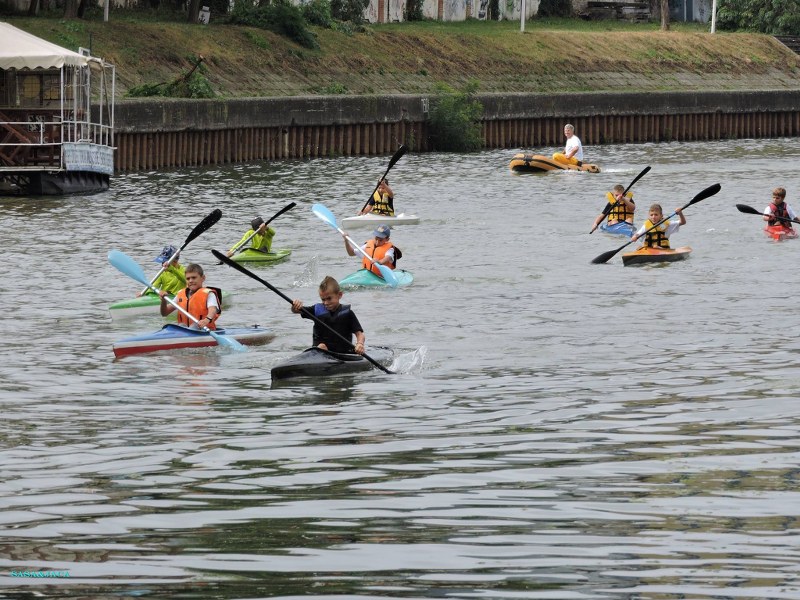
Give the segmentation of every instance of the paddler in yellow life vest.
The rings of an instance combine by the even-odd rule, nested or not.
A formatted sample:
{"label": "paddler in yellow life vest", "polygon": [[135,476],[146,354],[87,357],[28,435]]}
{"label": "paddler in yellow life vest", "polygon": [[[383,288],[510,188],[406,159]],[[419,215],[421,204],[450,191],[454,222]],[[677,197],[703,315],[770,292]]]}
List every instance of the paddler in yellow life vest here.
{"label": "paddler in yellow life vest", "polygon": [[607,203],[602,212],[596,219],[590,233],[598,228],[608,214],[608,220],[606,226],[611,226],[621,222],[626,222],[632,225],[634,220],[635,203],[633,199],[633,193],[629,192],[623,195],[625,188],[619,184],[613,187],[613,192],[606,192]]}
{"label": "paddler in yellow life vest", "polygon": [[[216,321],[220,313],[220,293],[218,289],[204,286],[205,276],[201,265],[192,263],[186,267],[185,272],[187,286],[176,294],[174,299],[177,304],[198,320],[197,324],[179,311],[177,317],[178,323],[192,328],[205,327],[212,330],[216,329]],[[162,316],[166,316],[177,310],[174,306],[166,301],[164,292],[162,290],[160,312]]]}
{"label": "paddler in yellow life vest", "polygon": [[[172,245],[163,247],[162,252],[152,261],[164,265],[169,261],[169,263],[152,283],[153,287],[164,291],[171,295],[175,294],[182,289],[186,287],[186,281],[184,267],[180,265],[178,261],[179,257],[178,248]],[[148,287],[147,293],[153,294]],[[139,291],[137,297],[143,295]]]}
{"label": "paddler in yellow life vest", "polygon": [[274,228],[267,226],[261,217],[258,216],[251,221],[251,227],[236,244],[235,243],[226,254],[230,257],[234,252],[244,250],[240,247],[250,238],[250,248],[261,252],[268,253],[271,251],[272,242],[276,232]]}
{"label": "paddler in yellow life vest", "polygon": [[377,188],[364,209],[358,214],[363,215],[373,212],[377,215],[390,216],[395,216],[393,201],[394,195],[387,179],[382,179],[379,183]]}
{"label": "paddler in yellow life vest", "polygon": [[[403,256],[401,250],[395,247],[390,240],[390,236],[391,228],[387,225],[381,225],[373,231],[373,238],[368,241],[360,248],[376,262],[395,270],[397,261]],[[379,268],[364,256],[362,262],[362,267],[371,271],[382,278]],[[345,237],[345,247],[349,256],[355,256],[356,253]]]}
{"label": "paddler in yellow life vest", "polygon": [[663,218],[663,211],[660,204],[652,204],[649,210],[649,218],[635,234],[631,237],[631,241],[635,241],[645,234],[644,247],[650,248],[655,247],[666,248],[670,248],[669,241],[669,237],[680,228],[680,226],[686,224],[686,220],[680,207],[675,212],[679,217],[679,221],[668,221],[655,227]]}

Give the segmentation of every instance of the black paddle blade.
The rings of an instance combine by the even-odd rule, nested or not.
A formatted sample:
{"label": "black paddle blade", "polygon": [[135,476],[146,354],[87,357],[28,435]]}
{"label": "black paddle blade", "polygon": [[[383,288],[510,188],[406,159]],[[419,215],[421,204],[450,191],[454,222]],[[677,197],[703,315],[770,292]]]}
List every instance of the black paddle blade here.
{"label": "black paddle blade", "polygon": [[747,205],[741,204],[736,204],[736,207],[740,212],[750,214],[765,216],[763,213],[752,207]]}
{"label": "black paddle blade", "polygon": [[287,212],[296,206],[296,202],[291,202],[276,213],[266,222],[267,225],[272,221],[283,214]]}
{"label": "black paddle blade", "polygon": [[612,251],[608,251],[598,256],[591,261],[592,264],[604,264],[620,251],[624,246],[620,248]]}
{"label": "black paddle blade", "polygon": [[222,215],[221,209],[215,209],[204,218],[190,233],[181,247],[181,251],[193,240],[211,227],[219,221]]}
{"label": "black paddle blade", "polygon": [[627,193],[634,184],[651,170],[651,166],[646,166],[632,181],[622,194]]}
{"label": "black paddle blade", "polygon": [[395,152],[390,161],[387,169],[387,173],[407,151],[407,147],[405,145],[401,145]]}
{"label": "black paddle blade", "polygon": [[721,185],[717,183],[705,189],[696,195],[690,202],[686,204],[683,208],[686,208],[692,205],[716,194],[721,190]]}

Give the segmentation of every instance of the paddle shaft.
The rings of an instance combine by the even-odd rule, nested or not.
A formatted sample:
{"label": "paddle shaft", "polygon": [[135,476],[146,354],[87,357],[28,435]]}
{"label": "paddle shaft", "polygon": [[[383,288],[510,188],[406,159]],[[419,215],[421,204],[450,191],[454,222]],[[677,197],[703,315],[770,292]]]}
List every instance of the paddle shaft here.
{"label": "paddle shaft", "polygon": [[773,219],[781,221],[785,221],[789,223],[800,223],[800,220],[776,216],[763,213],[754,208],[747,205],[741,204],[736,204],[737,209],[741,212],[746,214],[750,214],[759,215],[763,217],[769,217]]}
{"label": "paddle shaft", "polygon": [[375,193],[378,189],[380,185],[381,181],[385,179],[391,169],[402,156],[406,153],[407,149],[405,145],[401,145],[395,152],[391,159],[387,168],[383,175],[379,180],[378,183],[360,211],[360,213],[364,211],[373,197]]}
{"label": "paddle shaft", "polygon": [[[292,202],[284,207],[264,223],[265,227],[276,218],[286,212],[287,212],[296,206],[296,202]],[[253,233],[244,240],[232,248],[230,252],[233,254],[250,241],[257,233],[257,228]]]}
{"label": "paddle shaft", "polygon": [[[681,211],[698,202],[716,194],[720,191],[721,185],[718,183],[707,188],[699,193],[689,202],[679,209]],[[591,260],[592,264],[604,264],[620,251],[635,241],[637,241],[632,239],[615,250],[604,253]],[[678,211],[675,212],[664,218],[654,225],[646,230],[643,234],[644,235],[656,228],[676,215]]]}
{"label": "paddle shaft", "polygon": [[[288,302],[290,305],[294,301],[271,284],[246,268],[242,265],[232,260],[215,249],[211,251],[217,259],[259,282]],[[351,340],[349,340],[340,334],[326,323],[318,318],[310,309],[303,307],[302,312],[316,323],[324,327],[338,338],[346,343],[355,350]],[[363,357],[376,367],[389,374],[395,374],[366,354],[362,354]]]}
{"label": "paddle shaft", "polygon": [[[609,203],[604,207],[603,212],[603,219],[596,225],[592,229],[589,233],[592,234],[607,218],[614,206],[618,204],[619,200],[615,200],[613,204]],[[633,185],[646,174],[650,171],[651,167],[647,166],[636,176],[622,193],[622,197],[624,197]]]}
{"label": "paddle shaft", "polygon": [[[158,278],[168,267],[171,263],[189,243],[216,223],[222,216],[221,210],[216,209],[208,215],[190,232],[180,249],[171,256],[163,263],[161,268],[150,281],[149,284],[153,284]],[[140,295],[144,294],[150,286],[147,286],[140,291]]]}

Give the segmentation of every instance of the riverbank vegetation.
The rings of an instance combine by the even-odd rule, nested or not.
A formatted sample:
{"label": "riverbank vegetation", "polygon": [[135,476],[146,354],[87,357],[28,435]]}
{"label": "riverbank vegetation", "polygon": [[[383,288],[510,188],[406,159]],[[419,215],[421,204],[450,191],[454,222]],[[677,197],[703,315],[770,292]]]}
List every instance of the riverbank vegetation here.
{"label": "riverbank vegetation", "polygon": [[[151,14],[113,12],[106,23],[100,13],[90,11],[84,19],[12,17],[5,20],[24,30],[75,51],[81,45],[116,65],[119,96],[136,87],[177,81],[192,69],[200,57],[204,59],[196,74],[208,81],[201,90],[216,97],[291,96],[314,94],[434,94],[442,83],[458,91],[474,80],[480,93],[682,90],[693,89],[775,89],[800,86],[800,58],[770,36],[746,33],[707,33],[706,25],[673,23],[669,32],[659,32],[659,24],[550,18],[530,20],[521,34],[519,23],[469,20],[457,23],[422,21],[377,25],[308,26],[319,47],[309,48],[267,28],[222,23],[212,11],[209,26],[160,20],[156,10]],[[564,34],[569,31],[570,51],[565,50]]]}

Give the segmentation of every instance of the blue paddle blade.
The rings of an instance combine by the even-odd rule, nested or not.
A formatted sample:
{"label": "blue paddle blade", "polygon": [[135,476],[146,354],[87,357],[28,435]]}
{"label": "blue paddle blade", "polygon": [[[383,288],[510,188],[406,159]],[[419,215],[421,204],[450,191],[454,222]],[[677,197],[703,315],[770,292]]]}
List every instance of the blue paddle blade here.
{"label": "blue paddle blade", "polygon": [[217,333],[211,330],[207,330],[220,346],[225,346],[235,351],[240,352],[246,352],[246,347],[233,338],[228,337]]}
{"label": "blue paddle blade", "polygon": [[117,250],[113,250],[108,253],[108,259],[111,264],[121,272],[142,284],[150,288],[149,283],[140,265],[130,257],[123,253]]}
{"label": "blue paddle blade", "polygon": [[392,269],[389,268],[384,265],[375,263],[384,279],[389,286],[393,288],[397,287],[399,283]]}
{"label": "blue paddle blade", "polygon": [[339,229],[335,216],[333,214],[328,208],[321,204],[317,203],[312,206],[312,212],[319,218],[324,221],[328,224],[335,229]]}

